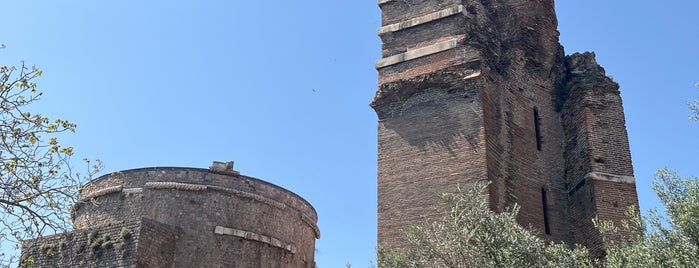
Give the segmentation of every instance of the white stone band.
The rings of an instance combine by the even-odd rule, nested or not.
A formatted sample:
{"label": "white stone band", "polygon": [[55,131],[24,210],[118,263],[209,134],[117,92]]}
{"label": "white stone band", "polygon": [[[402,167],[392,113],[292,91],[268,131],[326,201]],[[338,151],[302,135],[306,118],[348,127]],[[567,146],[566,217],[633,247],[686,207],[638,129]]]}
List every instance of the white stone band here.
{"label": "white stone band", "polygon": [[376,62],[375,68],[378,69],[388,66],[397,64],[406,61],[430,55],[434,54],[454,48],[458,45],[458,40],[455,38],[423,47],[418,48],[410,50],[410,49],[403,53],[381,59]]}
{"label": "white stone band", "polygon": [[433,21],[461,13],[464,11],[463,5],[459,5],[428,14],[422,16],[397,23],[387,25],[379,28],[378,35],[382,35],[387,33],[399,31],[408,28],[427,23]]}
{"label": "white stone band", "polygon": [[257,233],[241,230],[219,226],[215,226],[214,233],[220,235],[228,235],[242,238],[248,240],[255,241],[271,245],[275,247],[283,249],[293,254],[297,252],[296,246],[290,243],[286,243],[276,238],[258,234]]}
{"label": "white stone band", "polygon": [[584,176],[585,179],[589,179],[605,181],[624,183],[634,184],[636,179],[632,176],[627,176],[611,174],[598,172],[590,172]]}

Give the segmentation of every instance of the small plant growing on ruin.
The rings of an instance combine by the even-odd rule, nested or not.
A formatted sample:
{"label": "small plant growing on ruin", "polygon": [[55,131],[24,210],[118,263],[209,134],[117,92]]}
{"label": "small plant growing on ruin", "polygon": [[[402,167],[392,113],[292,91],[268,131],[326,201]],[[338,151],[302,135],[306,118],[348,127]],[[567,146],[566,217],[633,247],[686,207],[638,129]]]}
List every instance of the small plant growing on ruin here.
{"label": "small plant growing on ruin", "polygon": [[91,231],[93,232],[88,233],[87,237],[89,242],[91,243],[96,239],[97,233],[96,231]]}
{"label": "small plant growing on ruin", "polygon": [[49,243],[45,243],[47,244],[41,244],[39,247],[39,248],[41,251],[45,251],[53,247],[53,244]]}
{"label": "small plant growing on ruin", "polygon": [[27,257],[21,257],[20,259],[20,263],[24,263],[31,264],[35,263],[35,258],[33,256],[29,256]]}
{"label": "small plant growing on ruin", "polygon": [[88,242],[90,246],[90,247],[93,251],[97,251],[101,249],[102,245],[105,241],[103,238],[104,237],[98,237],[98,233],[95,231],[91,231],[93,232],[88,233]]}
{"label": "small plant growing on ruin", "polygon": [[96,240],[91,243],[90,244],[90,248],[94,251],[99,251],[99,250],[101,246],[101,242],[100,242]]}
{"label": "small plant growing on ruin", "polygon": [[125,227],[123,227],[120,232],[120,235],[123,240],[127,241],[131,239],[132,237],[132,235],[129,229]]}
{"label": "small plant growing on ruin", "polygon": [[124,184],[124,175],[120,170],[119,172],[115,172],[111,174],[111,176],[114,180],[115,184],[120,186]]}
{"label": "small plant growing on ruin", "polygon": [[103,242],[101,244],[101,248],[108,249],[112,247],[113,245],[113,241],[111,241],[109,236],[105,236],[103,239]]}
{"label": "small plant growing on ruin", "polygon": [[56,255],[56,253],[54,249],[55,245],[52,243],[46,243],[41,245],[40,245],[39,249],[44,252],[47,256],[52,257]]}
{"label": "small plant growing on ruin", "polygon": [[95,231],[88,233],[88,241],[90,248],[94,251],[92,252],[96,252],[102,249],[108,249],[112,247],[114,243],[109,235],[98,236],[98,233]]}

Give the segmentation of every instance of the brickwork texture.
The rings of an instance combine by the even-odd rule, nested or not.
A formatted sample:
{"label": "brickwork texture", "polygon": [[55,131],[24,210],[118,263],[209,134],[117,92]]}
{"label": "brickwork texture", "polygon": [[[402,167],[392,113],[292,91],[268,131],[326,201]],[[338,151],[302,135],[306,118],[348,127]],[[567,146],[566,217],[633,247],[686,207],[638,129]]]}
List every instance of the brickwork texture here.
{"label": "brickwork texture", "polygon": [[109,174],[97,179],[82,189],[74,214],[74,232],[36,239],[26,243],[23,249],[21,267],[299,267],[314,267],[315,239],[320,237],[315,210],[307,201],[295,194],[278,186],[234,172],[231,164],[229,169],[214,166],[210,169],[182,168],[150,168],[130,170]]}
{"label": "brickwork texture", "polygon": [[398,249],[406,245],[404,231],[412,226],[424,224],[441,216],[440,193],[452,192],[482,180],[490,182],[487,197],[493,210],[500,211],[516,203],[522,206],[517,220],[524,226],[532,226],[546,239],[586,245],[597,254],[603,254],[602,242],[591,221],[595,217],[616,221],[623,219],[628,206],[638,204],[619,88],[596,62],[593,52],[566,56],[559,42],[553,0],[379,0],[383,26],[377,31],[382,40],[382,58],[376,64],[379,75],[379,88],[371,105],[378,115],[378,242]]}

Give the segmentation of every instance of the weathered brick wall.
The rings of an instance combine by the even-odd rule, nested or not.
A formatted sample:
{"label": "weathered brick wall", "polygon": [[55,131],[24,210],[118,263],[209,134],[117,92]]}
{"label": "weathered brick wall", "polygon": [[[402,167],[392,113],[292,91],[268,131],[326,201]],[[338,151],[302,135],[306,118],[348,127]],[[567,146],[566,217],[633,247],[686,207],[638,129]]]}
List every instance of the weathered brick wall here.
{"label": "weathered brick wall", "polygon": [[[317,216],[313,208],[302,198],[280,187],[252,178],[230,173],[220,173],[202,169],[172,168],[152,168],[125,171],[106,176],[96,181],[82,194],[87,197],[96,191],[113,187],[121,187],[122,191],[99,196],[93,202],[82,205],[76,210],[75,224],[84,224],[92,219],[114,217],[112,212],[123,210],[119,217],[146,217],[162,223],[179,227],[182,231],[178,236],[178,242],[174,249],[174,262],[176,267],[217,266],[227,263],[237,266],[245,267],[256,260],[271,262],[285,260],[289,267],[314,267],[315,238],[320,235],[316,226]],[[242,238],[213,233],[217,227],[236,229],[280,241],[276,246],[273,242],[247,237]],[[293,251],[282,247],[293,244]],[[226,247],[220,241],[230,240]]]}
{"label": "weathered brick wall", "polygon": [[[130,267],[314,267],[315,239],[320,236],[317,224],[317,214],[309,203],[294,193],[277,186],[254,178],[243,176],[232,170],[214,170],[187,168],[147,168],[118,172],[98,178],[83,189],[74,213],[74,225],[78,232],[96,224],[109,226],[122,222],[138,222],[141,231],[136,238],[137,250],[124,255],[121,261],[118,254],[113,257],[116,261],[129,262]],[[123,267],[112,263],[102,263],[108,267]],[[106,227],[94,227],[100,232]]]}
{"label": "weathered brick wall", "polygon": [[[519,221],[545,231],[542,189],[547,195],[549,225],[548,232],[556,239],[569,240],[567,200],[564,186],[559,178],[564,176],[561,142],[564,134],[551,96],[557,84],[553,76],[563,72],[558,59],[562,53],[557,37],[555,18],[540,18],[542,13],[552,15],[552,2],[546,1],[381,1],[383,25],[379,32],[383,42],[382,59],[377,64],[380,88],[372,104],[379,117],[379,242],[401,241],[401,229],[424,223],[427,218],[433,218],[441,212],[433,208],[441,203],[436,196],[443,192],[453,192],[457,184],[467,187],[474,179],[491,181],[489,196],[493,208],[499,211],[516,203],[522,206]],[[535,129],[534,110],[538,108],[541,136],[546,138],[541,149],[537,150]],[[447,150],[436,150],[423,144],[441,144],[445,137],[458,142],[448,142]],[[446,94],[459,90],[469,92],[466,98]],[[453,47],[441,45],[438,50],[434,44],[444,44],[445,40],[455,40]],[[427,96],[432,96],[429,102],[419,105],[412,104]],[[458,141],[465,136],[471,140]],[[439,94],[452,97],[433,97]]]}
{"label": "weathered brick wall", "polygon": [[[569,241],[567,199],[564,186],[561,179],[564,175],[563,149],[560,145],[563,138],[563,131],[559,121],[559,114],[555,111],[551,99],[552,83],[520,78],[512,77],[500,83],[485,89],[488,106],[486,110],[486,136],[488,147],[488,177],[492,183],[491,194],[491,204],[494,209],[499,211],[516,203],[522,207],[518,216],[519,222],[526,226],[531,226],[550,239]],[[539,127],[538,139],[536,131]]]}
{"label": "weathered brick wall", "polygon": [[[517,219],[522,225],[535,227],[545,239],[572,242],[589,242],[599,238],[591,224],[591,217],[597,215],[610,219],[622,219],[624,214],[616,205],[637,203],[630,157],[622,107],[616,84],[610,83],[599,66],[577,57],[566,58],[558,40],[557,23],[552,1],[516,0],[505,1],[451,0],[414,1],[380,0],[383,17],[379,35],[383,41],[382,58],[376,64],[379,74],[379,89],[371,105],[379,116],[378,241],[397,247],[403,247],[402,230],[439,216],[439,198],[429,198],[443,192],[451,192],[456,184],[466,185],[475,179],[486,179],[491,182],[488,196],[492,208],[497,212],[516,203],[522,207]],[[591,65],[593,76],[579,75],[580,67]],[[584,177],[588,181],[583,188],[572,191]]]}
{"label": "weathered brick wall", "polygon": [[569,189],[569,195],[572,218],[574,242],[587,245],[597,255],[601,255],[603,250],[602,239],[592,223],[592,219],[597,217],[603,220],[611,220],[618,224],[623,219],[627,218],[624,213],[630,205],[638,209],[638,202],[621,98],[618,85],[605,75],[604,69],[597,64],[592,52],[582,54],[575,54],[567,58],[568,80],[563,90],[563,100],[562,120],[566,130],[566,164],[568,171],[565,184]]}
{"label": "weathered brick wall", "polygon": [[588,173],[594,171],[627,176],[633,176],[633,171],[620,93],[619,86],[606,76],[604,71],[596,62],[592,53],[571,55],[568,59],[569,78],[563,90],[563,106],[562,117],[566,132],[566,146],[567,168],[570,172],[566,182],[569,188],[573,186]]}
{"label": "weathered brick wall", "polygon": [[170,225],[160,223],[147,218],[141,218],[136,255],[136,267],[175,267],[175,249],[179,243],[187,243],[183,241],[179,241],[179,235],[182,233],[180,228]]}
{"label": "weathered brick wall", "polygon": [[79,229],[69,233],[54,235],[29,241],[23,245],[20,267],[37,267],[45,268],[52,267],[56,268],[63,267],[135,267],[136,245],[139,240],[140,223],[136,221],[130,222],[116,222],[100,226]]}
{"label": "weathered brick wall", "polygon": [[379,1],[382,11],[382,25],[387,25],[404,21],[429,13],[451,7],[458,4],[461,4],[462,0],[433,0],[431,1]]}
{"label": "weathered brick wall", "polygon": [[371,105],[376,111],[379,118],[378,193],[378,236],[379,243],[397,247],[405,246],[404,232],[412,226],[422,225],[441,216],[443,208],[439,195],[448,192],[455,192],[458,186],[467,188],[476,181],[486,179],[485,147],[480,74],[480,53],[466,44],[468,40],[468,19],[461,15],[466,10],[461,0],[434,0],[430,1],[379,1],[383,16],[382,25],[379,34],[383,42],[382,53],[383,59],[378,62],[380,89]]}
{"label": "weathered brick wall", "polygon": [[379,212],[379,243],[386,243],[392,245],[401,245],[405,244],[403,232],[413,225],[422,225],[429,220],[434,220],[442,211],[439,195],[448,192],[456,192],[457,186],[468,187],[476,181],[485,179],[485,154],[480,99],[477,80],[467,81],[461,80],[462,74],[445,72],[413,83],[406,82],[396,86],[396,90],[403,90],[407,87],[424,89],[411,95],[393,96],[401,99],[392,104],[391,108],[382,113],[379,124]]}
{"label": "weathered brick wall", "polygon": [[633,175],[633,172],[623,109],[619,89],[619,85],[606,76],[604,69],[596,63],[594,53],[576,54],[567,57],[567,68],[569,72],[568,82],[565,89],[568,95],[565,105],[564,117],[568,117],[565,113],[575,114],[579,118],[574,118],[572,123],[576,124],[586,132],[587,136],[589,156],[591,171],[598,171],[621,175]]}

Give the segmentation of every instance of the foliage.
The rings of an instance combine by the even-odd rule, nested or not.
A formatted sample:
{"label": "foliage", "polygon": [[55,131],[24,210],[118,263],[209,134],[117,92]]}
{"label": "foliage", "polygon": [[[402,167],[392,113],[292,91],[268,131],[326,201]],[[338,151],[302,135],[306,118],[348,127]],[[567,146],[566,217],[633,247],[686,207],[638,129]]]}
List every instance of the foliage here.
{"label": "foliage", "polygon": [[120,232],[120,235],[123,240],[127,241],[131,239],[132,238],[132,234],[130,230],[128,228],[124,227],[123,227]]}
{"label": "foliage", "polygon": [[519,225],[515,220],[519,207],[515,206],[501,213],[496,213],[490,210],[486,201],[482,196],[488,184],[479,183],[472,189],[454,194],[445,194],[441,196],[448,208],[443,218],[428,227],[414,227],[408,234],[409,248],[403,251],[387,249],[380,246],[378,250],[377,263],[379,267],[533,267],[593,267],[594,263],[589,257],[588,251],[582,247],[571,248],[561,243],[548,243],[537,237],[534,232]]}
{"label": "foliage", "polygon": [[612,268],[631,267],[699,267],[699,192],[699,177],[682,178],[674,171],[663,169],[656,172],[653,188],[664,206],[668,217],[664,217],[656,210],[651,210],[646,218],[642,218],[634,207],[630,207],[627,213],[628,220],[622,220],[620,226],[616,226],[610,221],[595,220],[595,225],[602,234],[607,247],[604,261],[590,259],[587,249],[581,246],[570,247],[560,243],[547,243],[538,238],[535,233],[516,224],[517,206],[501,213],[492,212],[482,196],[486,185],[478,185],[473,189],[455,194],[445,194],[441,197],[448,206],[444,217],[427,228],[415,226],[407,235],[409,245],[407,249],[400,251],[379,246],[377,254],[377,267],[405,268],[426,267],[608,267]]}
{"label": "foliage", "polygon": [[[75,132],[76,125],[66,120],[49,118],[29,111],[31,105],[40,99],[42,93],[38,91],[34,80],[42,75],[42,71],[34,67],[26,67],[23,62],[19,67],[9,66],[0,66],[0,246],[6,247],[11,243],[17,248],[26,239],[70,229],[70,209],[74,203],[80,183],[100,170],[101,162],[91,165],[86,159],[88,170],[84,175],[75,172],[71,163],[74,148],[62,146],[56,137],[63,132]],[[2,255],[0,264],[12,263],[13,259]]]}
{"label": "foliage", "polygon": [[[607,256],[605,260],[605,267],[699,267],[699,214],[699,179],[695,177],[681,178],[675,171],[663,169],[656,172],[653,188],[664,206],[667,217],[663,217],[657,210],[651,210],[643,221],[639,215],[631,215],[633,220],[627,225],[621,227],[625,229],[643,229],[647,225],[645,235],[639,234],[620,241],[611,242],[607,250]],[[607,222],[601,225],[600,229],[606,236],[619,230]]]}

